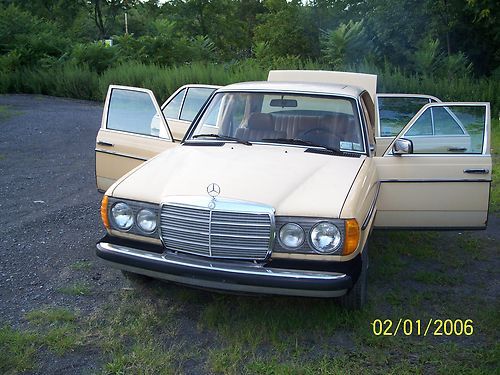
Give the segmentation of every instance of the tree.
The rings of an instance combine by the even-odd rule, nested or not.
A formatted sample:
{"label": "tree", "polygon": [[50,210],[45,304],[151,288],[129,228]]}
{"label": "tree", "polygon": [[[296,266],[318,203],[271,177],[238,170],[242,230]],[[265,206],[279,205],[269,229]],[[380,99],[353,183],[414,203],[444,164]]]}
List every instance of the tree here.
{"label": "tree", "polygon": [[296,55],[300,56],[304,58],[311,57],[317,57],[319,54],[318,32],[312,20],[312,13],[309,8],[303,6],[299,0],[295,0],[288,2],[285,0],[267,0],[264,2],[267,12],[259,16],[260,24],[255,28],[254,43],[264,42],[268,44],[270,53],[277,57],[281,56]]}

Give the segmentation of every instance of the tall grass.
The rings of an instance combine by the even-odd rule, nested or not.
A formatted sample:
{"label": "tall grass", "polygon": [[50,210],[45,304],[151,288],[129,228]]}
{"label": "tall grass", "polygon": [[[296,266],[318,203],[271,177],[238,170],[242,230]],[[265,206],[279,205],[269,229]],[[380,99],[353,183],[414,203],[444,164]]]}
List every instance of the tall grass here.
{"label": "tall grass", "polygon": [[[160,101],[165,99],[181,85],[189,83],[199,83],[224,85],[236,82],[266,79],[268,69],[328,69],[324,65],[311,61],[302,61],[294,57],[266,62],[249,59],[244,61],[219,64],[194,63],[175,67],[165,67],[136,63],[125,63],[99,74],[86,67],[67,64],[55,69],[48,70],[40,69],[9,72],[0,72],[0,93],[33,93],[102,101],[109,84],[118,84],[150,88]],[[434,95],[445,101],[489,101],[492,105],[492,117],[497,117],[500,110],[500,81],[486,78],[476,79],[468,77],[450,79],[446,77],[432,77],[405,74],[400,70],[389,67],[377,69],[367,65],[349,69],[379,74],[378,92],[422,93]]]}
{"label": "tall grass", "polygon": [[50,70],[38,69],[35,70],[25,69],[12,72],[0,72],[0,92],[5,93],[24,93],[41,94],[82,99],[101,100],[102,98],[98,90],[100,77],[95,73],[84,67],[68,64],[59,68]]}

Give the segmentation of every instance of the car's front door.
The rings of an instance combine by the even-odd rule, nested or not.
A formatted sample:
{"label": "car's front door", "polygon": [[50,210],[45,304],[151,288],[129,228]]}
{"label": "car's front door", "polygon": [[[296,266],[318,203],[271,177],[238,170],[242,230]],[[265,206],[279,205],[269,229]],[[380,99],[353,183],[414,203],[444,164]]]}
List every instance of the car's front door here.
{"label": "car's front door", "polygon": [[146,89],[131,87],[110,85],[108,91],[103,112],[101,127],[97,135],[95,153],[96,167],[95,165],[96,182],[98,190],[103,191],[107,190],[115,181],[140,164],[163,151],[176,145],[158,104],[152,92]]}
{"label": "car's front door", "polygon": [[[375,157],[380,183],[375,227],[396,228],[425,228],[440,229],[465,228],[478,229],[485,228],[487,220],[492,162],[490,151],[490,103],[432,103],[424,106],[393,140],[382,157]],[[431,127],[435,130],[426,137],[426,142],[421,142],[421,134]],[[430,111],[434,111],[434,120],[430,115]]]}

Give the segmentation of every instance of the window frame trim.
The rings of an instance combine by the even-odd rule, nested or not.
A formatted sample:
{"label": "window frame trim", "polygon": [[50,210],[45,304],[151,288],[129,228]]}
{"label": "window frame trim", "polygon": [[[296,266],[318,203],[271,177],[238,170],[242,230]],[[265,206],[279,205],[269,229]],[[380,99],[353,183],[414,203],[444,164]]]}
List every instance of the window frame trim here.
{"label": "window frame trim", "polygon": [[[219,94],[250,94],[254,93],[276,95],[291,95],[306,96],[328,98],[342,98],[350,100],[353,100],[358,113],[352,116],[357,117],[360,125],[362,140],[363,138],[364,151],[359,151],[353,150],[348,152],[358,153],[362,155],[370,156],[369,142],[366,127],[367,126],[363,116],[359,96],[337,93],[321,93],[306,91],[287,91],[289,90],[274,91],[267,89],[249,89],[243,90],[227,89],[221,89],[213,92],[197,115],[193,120],[190,127],[183,140],[183,142],[188,141],[192,142],[203,141],[191,138],[200,121],[204,116],[214,97]],[[252,144],[269,144],[281,146],[290,146],[306,148],[312,146],[305,146],[289,144],[257,141],[252,141]]]}
{"label": "window frame trim", "polygon": [[[165,140],[171,142],[175,142],[167,121],[158,103],[154,94],[151,90],[143,88],[129,86],[115,85],[110,85],[106,96],[105,107],[103,111],[103,115],[101,125],[101,129],[109,131],[122,133],[127,134],[154,139],[160,139]],[[114,89],[115,90],[127,91],[143,93],[147,94],[150,98],[157,115],[158,115],[162,124],[167,132],[168,138],[129,131],[118,129],[108,128],[108,124],[110,107]]]}
{"label": "window frame trim", "polygon": [[[428,103],[424,104],[424,106],[428,104],[437,103],[443,102],[438,98],[434,96],[425,94],[417,94],[395,93],[377,93],[375,103],[375,118],[376,122],[375,131],[375,138],[385,138],[387,139],[395,137],[399,134],[387,136],[388,135],[381,135],[381,128],[380,113],[379,98],[418,98],[427,99]],[[431,122],[433,122],[433,114],[431,111]],[[400,131],[406,126],[405,124]]]}
{"label": "window frame trim", "polygon": [[[162,114],[166,106],[171,103],[174,99],[182,90],[187,89],[183,96],[179,110],[176,118],[167,117],[164,115],[165,118],[168,119],[190,123],[193,121],[184,120],[180,119],[180,115],[184,104],[187,93],[190,88],[207,88],[214,89],[207,99],[208,100],[212,94],[222,86],[213,85],[195,84],[188,84],[180,87],[171,94],[163,103],[160,107]],[[202,106],[200,109],[204,107]]]}

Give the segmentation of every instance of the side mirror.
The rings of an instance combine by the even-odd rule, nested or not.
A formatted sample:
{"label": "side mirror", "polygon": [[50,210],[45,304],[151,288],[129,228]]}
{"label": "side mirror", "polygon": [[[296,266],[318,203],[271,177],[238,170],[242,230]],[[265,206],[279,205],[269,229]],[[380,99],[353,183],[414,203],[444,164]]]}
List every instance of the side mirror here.
{"label": "side mirror", "polygon": [[413,153],[413,145],[412,141],[404,138],[398,138],[393,145],[392,150],[394,155],[410,154]]}

